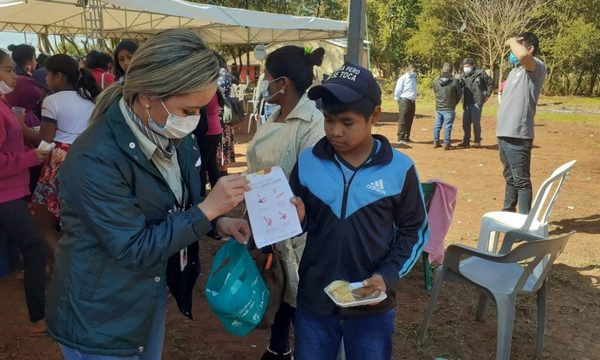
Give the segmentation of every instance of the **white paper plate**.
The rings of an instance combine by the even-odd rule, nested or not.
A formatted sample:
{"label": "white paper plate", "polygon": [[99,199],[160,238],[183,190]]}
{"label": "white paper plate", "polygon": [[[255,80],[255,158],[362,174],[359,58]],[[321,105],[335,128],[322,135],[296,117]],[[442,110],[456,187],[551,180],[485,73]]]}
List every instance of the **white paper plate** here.
{"label": "white paper plate", "polygon": [[[378,303],[386,299],[388,295],[383,291],[378,297],[369,299],[359,300],[351,302],[345,303],[338,302],[332,294],[328,291],[328,287],[324,288],[325,292],[336,305],[345,308],[349,307],[353,307],[367,305]],[[362,282],[349,283],[353,290],[358,288],[363,287]]]}

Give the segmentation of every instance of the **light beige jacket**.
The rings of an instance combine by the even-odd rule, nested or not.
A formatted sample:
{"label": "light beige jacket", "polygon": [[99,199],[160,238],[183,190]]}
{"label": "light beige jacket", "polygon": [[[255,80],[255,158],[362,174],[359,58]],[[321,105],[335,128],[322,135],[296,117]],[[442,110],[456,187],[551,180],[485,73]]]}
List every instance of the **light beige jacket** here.
{"label": "light beige jacket", "polygon": [[[283,122],[274,122],[279,115],[279,111],[274,112],[269,118],[266,123],[260,126],[248,147],[247,154],[248,173],[254,172],[274,166],[280,166],[288,179],[300,153],[304,149],[312,146],[325,135],[324,130],[324,116],[316,107],[314,102],[308,98],[305,93],[300,99],[296,106]],[[296,298],[299,278],[298,269],[304,248],[306,239],[305,234],[276,244],[276,248],[280,253],[286,275],[286,287],[283,300],[292,306],[296,307]]]}

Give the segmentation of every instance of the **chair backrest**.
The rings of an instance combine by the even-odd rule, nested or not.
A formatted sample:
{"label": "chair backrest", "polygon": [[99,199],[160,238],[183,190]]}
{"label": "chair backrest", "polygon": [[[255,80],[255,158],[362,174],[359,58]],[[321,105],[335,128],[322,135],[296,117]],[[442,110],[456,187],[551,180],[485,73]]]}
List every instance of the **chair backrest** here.
{"label": "chair backrest", "polygon": [[[575,231],[546,239],[535,241],[528,241],[516,247],[509,253],[497,259],[497,261],[503,263],[516,263],[529,260],[515,287],[516,292],[534,293],[541,287],[546,279],[554,261],[563,250],[569,238]],[[543,268],[539,274],[534,274],[534,270],[539,264],[543,264]],[[523,289],[527,282],[533,276],[534,283],[526,289]]]}
{"label": "chair backrest", "polygon": [[[547,229],[548,221],[559,194],[565,181],[576,161],[577,160],[573,160],[560,166],[543,182],[538,191],[533,202],[531,210],[524,224],[523,229],[528,230],[530,229],[535,219],[543,227]],[[547,231],[543,234],[547,237]]]}
{"label": "chair backrest", "polygon": [[238,85],[236,84],[232,84],[230,90],[230,96],[233,97],[238,98]]}
{"label": "chair backrest", "polygon": [[237,94],[236,94],[239,99],[243,99],[244,98],[247,87],[247,84],[239,84],[237,87]]}

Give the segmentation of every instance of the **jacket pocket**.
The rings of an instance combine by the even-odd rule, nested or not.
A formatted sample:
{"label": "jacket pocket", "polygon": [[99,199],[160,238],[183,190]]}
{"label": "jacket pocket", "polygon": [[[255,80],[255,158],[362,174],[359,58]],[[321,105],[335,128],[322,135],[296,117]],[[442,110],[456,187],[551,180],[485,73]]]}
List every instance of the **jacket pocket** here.
{"label": "jacket pocket", "polygon": [[86,272],[86,274],[84,278],[85,282],[81,290],[81,299],[87,301],[93,300],[97,289],[106,267],[106,259],[100,252],[96,250],[93,255],[90,267]]}

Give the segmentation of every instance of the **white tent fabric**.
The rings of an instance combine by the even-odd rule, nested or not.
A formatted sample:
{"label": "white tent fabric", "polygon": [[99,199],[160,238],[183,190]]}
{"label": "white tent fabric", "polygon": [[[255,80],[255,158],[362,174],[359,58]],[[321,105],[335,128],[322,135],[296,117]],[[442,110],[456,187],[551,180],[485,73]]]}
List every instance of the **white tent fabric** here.
{"label": "white tent fabric", "polygon": [[[311,17],[294,16],[200,4],[179,0],[30,0],[23,1],[0,0],[0,31],[30,32],[51,34],[82,35],[101,36],[105,38],[144,38],[165,29],[181,27],[191,29],[200,34],[206,42],[218,44],[235,44],[264,43],[336,38],[346,37],[348,22]],[[86,8],[78,4],[89,3]]]}

